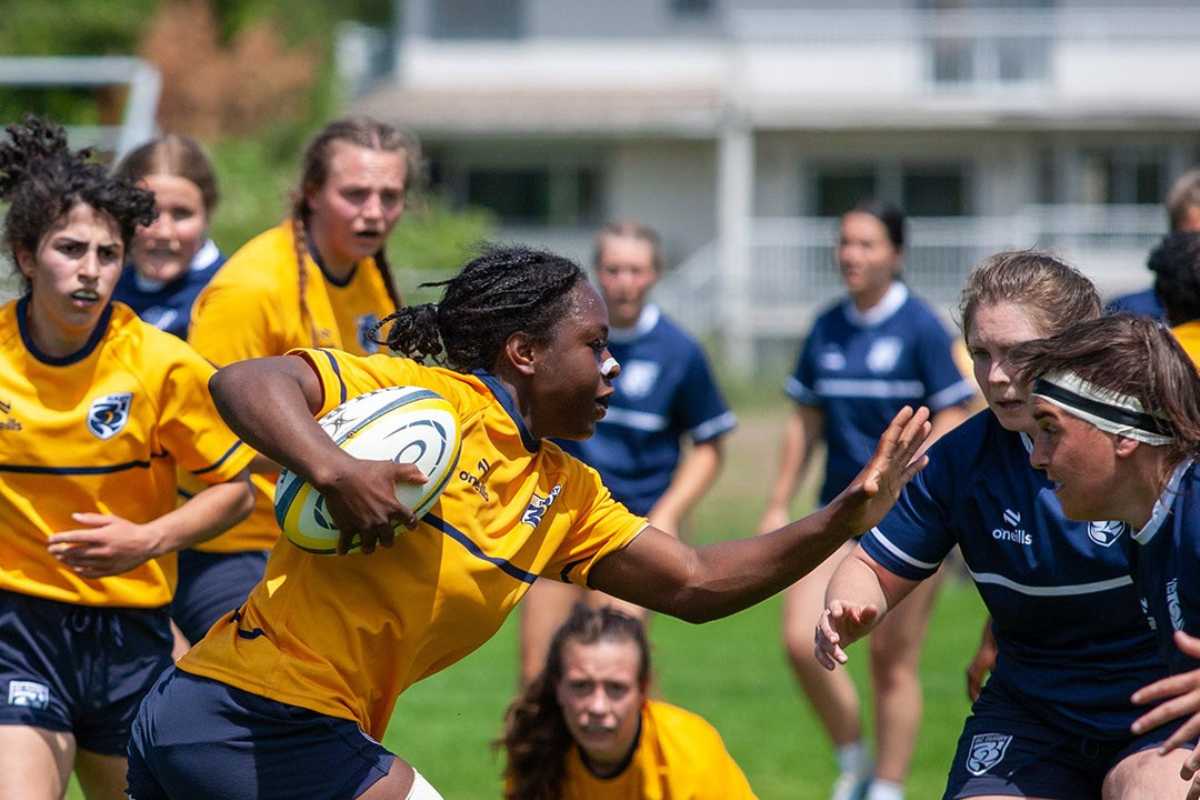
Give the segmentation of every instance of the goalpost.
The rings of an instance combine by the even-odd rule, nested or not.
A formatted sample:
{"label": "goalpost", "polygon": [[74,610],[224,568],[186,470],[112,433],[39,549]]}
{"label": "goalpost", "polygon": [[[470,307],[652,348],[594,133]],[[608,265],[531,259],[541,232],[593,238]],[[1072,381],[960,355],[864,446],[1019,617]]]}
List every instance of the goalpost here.
{"label": "goalpost", "polygon": [[73,146],[95,146],[103,150],[113,152],[118,159],[132,148],[154,136],[157,131],[156,116],[161,89],[161,74],[151,63],[135,57],[120,56],[71,57],[66,56],[47,56],[43,57],[0,57],[0,86],[48,87],[124,86],[127,90],[121,124],[108,126],[69,126],[68,131]]}

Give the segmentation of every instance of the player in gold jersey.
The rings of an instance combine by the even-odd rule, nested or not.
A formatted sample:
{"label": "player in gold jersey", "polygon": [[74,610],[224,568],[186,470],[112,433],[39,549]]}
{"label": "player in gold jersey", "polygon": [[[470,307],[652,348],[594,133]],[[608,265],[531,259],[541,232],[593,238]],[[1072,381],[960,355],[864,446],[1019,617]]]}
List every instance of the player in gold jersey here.
{"label": "player in gold jersey", "polygon": [[[244,469],[253,455],[222,422],[205,387],[214,369],[183,342],[140,321],[128,307],[110,302],[134,228],[153,218],[153,194],[109,177],[103,167],[70,150],[63,129],[33,118],[7,128],[11,140],[0,144],[0,195],[9,202],[4,233],[22,282],[22,296],[0,308],[0,647],[0,796],[4,800],[59,800],[74,769],[88,800],[119,800],[123,795],[128,730],[143,694],[172,659],[168,612],[175,578],[174,550],[218,533],[248,514],[254,497]],[[202,487],[189,502],[176,506],[177,467],[191,472]]]}
{"label": "player in gold jersey", "polygon": [[[360,539],[362,553],[318,557],[282,541],[272,550],[265,576],[242,608],[222,618],[156,686],[143,703],[131,742],[130,795],[134,800],[335,797],[375,800],[440,797],[411,766],[379,745],[401,691],[469,654],[493,635],[533,582],[541,577],[595,588],[647,608],[698,622],[734,613],[787,587],[846,540],[876,524],[924,460],[912,458],[928,432],[927,410],[903,411],[885,433],[876,456],[845,492],[812,516],[766,535],[694,549],[616,504],[594,471],[563,452],[550,438],[586,438],[605,412],[619,368],[607,349],[608,321],[604,303],[579,266],[569,259],[525,248],[496,248],[474,260],[444,285],[441,302],[400,309],[389,321],[388,347],[408,358],[358,357],[330,350],[304,350],[284,357],[240,362],[221,369],[209,386],[229,423],[252,446],[316,486],[341,534],[341,552]],[[418,521],[395,497],[394,484],[424,480],[413,465],[357,460],[338,448],[314,420],[351,397],[393,384],[434,389],[456,407],[463,440],[457,473],[433,508]],[[414,360],[438,356],[448,368],[426,367]]]}
{"label": "player in gold jersey", "polygon": [[[379,350],[371,335],[379,321],[402,303],[391,276],[385,249],[386,239],[402,215],[407,188],[414,182],[420,155],[416,141],[389,126],[363,117],[349,117],[332,122],[314,137],[304,155],[300,184],[289,220],[257,236],[237,251],[204,289],[193,308],[188,341],[212,363],[221,366],[248,358],[281,355],[296,347],[329,347],[365,356]],[[221,615],[240,605],[262,575],[268,553],[279,535],[272,502],[276,475],[270,465],[262,465],[266,472],[252,476],[258,492],[256,509],[248,519],[224,535],[180,555],[180,587],[172,615],[190,641],[198,640]]]}
{"label": "player in gold jersey", "polygon": [[746,778],[726,749],[717,731],[701,717],[666,703],[649,699],[651,672],[649,646],[642,623],[612,607],[593,609],[576,603],[565,622],[552,637],[545,666],[507,711],[503,744],[507,758],[505,800],[663,800],[670,797],[697,800],[756,800]]}

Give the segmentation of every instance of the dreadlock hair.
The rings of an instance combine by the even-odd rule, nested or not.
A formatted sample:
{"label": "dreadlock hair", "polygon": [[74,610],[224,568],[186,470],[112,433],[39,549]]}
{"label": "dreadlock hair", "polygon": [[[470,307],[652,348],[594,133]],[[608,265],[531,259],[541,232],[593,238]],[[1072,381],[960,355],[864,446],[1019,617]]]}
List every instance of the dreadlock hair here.
{"label": "dreadlock hair", "polygon": [[595,609],[576,603],[565,622],[552,637],[543,671],[509,707],[506,713],[504,734],[493,746],[506,750],[509,785],[504,800],[560,800],[566,757],[574,742],[564,720],[562,708],[557,698],[557,689],[564,676],[564,652],[567,644],[634,643],[639,651],[638,685],[644,694],[648,690],[651,679],[650,648],[642,622],[612,607]]}
{"label": "dreadlock hair", "polygon": [[402,308],[382,320],[374,331],[391,322],[386,338],[378,342],[407,357],[423,362],[428,357],[434,357],[451,369],[463,373],[494,368],[510,335],[521,331],[541,343],[548,342],[553,327],[569,309],[569,291],[587,279],[582,268],[571,259],[542,250],[519,246],[489,245],[452,279],[422,284],[423,287],[444,287],[441,301]]}
{"label": "dreadlock hair", "polygon": [[[35,254],[44,236],[78,204],[85,204],[111,218],[117,225],[123,245],[127,250],[138,225],[150,224],[154,218],[154,198],[152,193],[124,181],[113,179],[101,164],[90,161],[92,150],[71,151],[63,128],[28,114],[23,123],[5,126],[11,140],[0,144],[0,198],[10,204],[4,222],[4,240],[15,265],[18,261],[18,254]],[[30,281],[21,275],[23,292],[28,294],[32,288]]]}
{"label": "dreadlock hair", "polygon": [[1042,334],[1051,335],[1076,322],[1097,317],[1103,312],[1102,300],[1093,283],[1083,274],[1050,253],[1036,250],[1011,250],[999,252],[987,257],[972,269],[965,281],[960,304],[961,327],[964,337],[969,335],[978,309],[1003,304],[1019,306],[1028,319]]}
{"label": "dreadlock hair", "polygon": [[[293,192],[291,215],[299,278],[299,293],[302,318],[307,319],[312,329],[312,318],[307,304],[306,291],[308,243],[307,228],[311,213],[306,199],[309,192],[319,191],[328,179],[334,144],[342,142],[371,150],[404,154],[406,165],[405,191],[421,182],[423,166],[419,141],[412,135],[365,116],[351,116],[335,120],[317,133],[307,146],[304,156],[299,189]],[[402,298],[395,284],[384,245],[372,257],[394,307],[398,309],[402,307]],[[314,345],[317,338],[313,332]]]}
{"label": "dreadlock hair", "polygon": [[1200,454],[1200,383],[1195,364],[1169,331],[1155,320],[1128,313],[1114,313],[1099,318],[1078,323],[1049,338],[1023,343],[1009,351],[1008,360],[1018,380],[1029,383],[1047,374],[1068,371],[1097,386],[1115,393],[1136,398],[1147,412],[1159,418],[1162,426],[1174,439],[1163,447],[1170,462],[1176,464]]}
{"label": "dreadlock hair", "polygon": [[210,218],[219,200],[219,195],[215,171],[211,161],[202,146],[192,138],[178,134],[167,134],[146,142],[125,155],[113,170],[113,176],[130,183],[136,183],[149,175],[170,175],[186,179],[195,185],[200,191],[206,215]]}

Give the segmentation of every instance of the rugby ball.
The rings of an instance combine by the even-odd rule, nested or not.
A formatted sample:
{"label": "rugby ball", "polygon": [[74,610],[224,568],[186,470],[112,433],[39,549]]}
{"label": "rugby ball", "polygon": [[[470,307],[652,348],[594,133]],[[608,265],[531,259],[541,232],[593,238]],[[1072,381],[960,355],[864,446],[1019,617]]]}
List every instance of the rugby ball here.
{"label": "rugby ball", "polygon": [[[417,465],[429,480],[420,485],[401,482],[396,485],[396,497],[420,519],[436,502],[455,471],[461,447],[461,436],[454,407],[438,393],[421,387],[388,387],[352,398],[319,419],[320,426],[347,453],[364,460],[386,460]],[[277,479],[274,507],[278,524],[288,539],[303,550],[318,554],[336,554],[339,532],[327,515],[323,496],[311,485],[285,468]]]}

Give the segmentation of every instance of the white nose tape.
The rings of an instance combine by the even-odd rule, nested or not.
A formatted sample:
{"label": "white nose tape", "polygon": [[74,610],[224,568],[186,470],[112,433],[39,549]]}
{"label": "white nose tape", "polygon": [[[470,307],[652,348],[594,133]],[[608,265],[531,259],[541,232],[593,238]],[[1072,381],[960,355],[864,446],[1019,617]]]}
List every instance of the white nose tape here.
{"label": "white nose tape", "polygon": [[614,357],[610,357],[601,365],[601,373],[604,378],[609,378],[614,371],[620,366]]}

